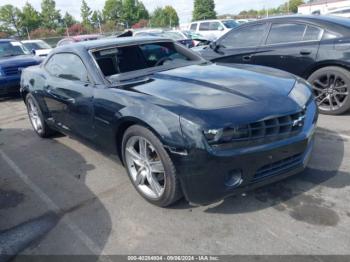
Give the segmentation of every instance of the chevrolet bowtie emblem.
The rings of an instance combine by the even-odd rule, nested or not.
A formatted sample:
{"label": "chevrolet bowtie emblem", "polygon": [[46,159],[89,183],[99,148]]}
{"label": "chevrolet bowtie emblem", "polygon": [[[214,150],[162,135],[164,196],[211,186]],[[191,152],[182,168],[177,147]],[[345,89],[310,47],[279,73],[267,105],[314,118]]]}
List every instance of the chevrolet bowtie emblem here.
{"label": "chevrolet bowtie emblem", "polygon": [[302,127],[303,125],[303,121],[304,123],[305,116],[300,116],[299,118],[293,121],[292,126],[294,127],[299,126],[297,127]]}

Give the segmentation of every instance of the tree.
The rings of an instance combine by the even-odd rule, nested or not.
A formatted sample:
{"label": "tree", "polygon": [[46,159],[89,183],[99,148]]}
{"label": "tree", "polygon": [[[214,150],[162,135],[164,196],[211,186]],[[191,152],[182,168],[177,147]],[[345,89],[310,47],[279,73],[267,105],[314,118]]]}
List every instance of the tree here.
{"label": "tree", "polygon": [[179,25],[179,18],[177,13],[175,9],[171,6],[165,6],[163,10],[164,15],[165,19],[166,26],[173,27],[175,27]]}
{"label": "tree", "polygon": [[92,25],[96,28],[101,24],[104,22],[102,16],[101,12],[99,11],[94,11],[91,17],[91,21]]}
{"label": "tree", "polygon": [[91,19],[92,12],[90,8],[87,4],[85,0],[82,0],[81,11],[82,22],[83,26],[87,28],[91,27],[91,22],[90,17]]}
{"label": "tree", "polygon": [[149,19],[149,13],[145,6],[144,5],[141,1],[137,1],[136,4],[136,8],[137,12],[136,14],[136,18],[139,22],[141,20],[145,20]]}
{"label": "tree", "polygon": [[159,7],[155,9],[151,17],[151,26],[156,27],[171,27],[178,26],[179,24],[179,18],[175,9],[171,6],[166,6],[163,8]]}
{"label": "tree", "polygon": [[122,13],[122,20],[125,24],[127,28],[131,27],[131,26],[137,22],[138,22],[138,20],[136,16],[137,15],[136,4],[136,0],[124,0],[122,3],[123,10]]}
{"label": "tree", "polygon": [[66,12],[63,18],[63,20],[64,26],[69,27],[70,27],[75,24],[77,23],[77,22],[72,15],[67,12]]}
{"label": "tree", "polygon": [[12,5],[8,4],[0,7],[0,23],[1,21],[3,27],[7,28],[8,31],[12,29],[16,30],[17,35],[20,35],[21,24],[22,22],[21,17],[21,13],[20,9],[17,8]]}
{"label": "tree", "polygon": [[154,10],[152,15],[151,18],[150,23],[152,27],[165,27],[165,23],[166,24],[163,9],[160,7],[159,7]]}
{"label": "tree", "polygon": [[193,21],[197,20],[214,19],[216,18],[215,5],[215,4],[214,0],[195,0],[194,3],[194,8],[192,16],[193,16]]}
{"label": "tree", "polygon": [[41,23],[41,19],[40,15],[29,2],[26,2],[26,3],[22,9],[21,17],[22,21],[22,27],[27,28],[24,30],[28,30],[30,32],[38,28],[40,28],[39,27]]}
{"label": "tree", "polygon": [[298,11],[298,6],[305,3],[303,0],[290,0],[289,3],[289,11],[293,13],[297,13]]}
{"label": "tree", "polygon": [[122,1],[120,0],[106,0],[104,7],[102,12],[104,20],[108,21],[112,21],[115,24],[119,21],[122,15]]}
{"label": "tree", "polygon": [[54,0],[42,0],[41,6],[42,12],[41,10],[42,26],[45,28],[51,29],[55,29],[57,28],[59,24],[61,19],[60,12],[59,10],[56,10],[56,4]]}

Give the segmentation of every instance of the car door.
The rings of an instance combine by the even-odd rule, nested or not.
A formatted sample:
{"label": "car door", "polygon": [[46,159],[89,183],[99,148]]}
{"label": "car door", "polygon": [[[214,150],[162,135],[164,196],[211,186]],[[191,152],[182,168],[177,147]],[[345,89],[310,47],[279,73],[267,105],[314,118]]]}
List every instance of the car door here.
{"label": "car door", "polygon": [[266,23],[256,23],[258,24],[245,25],[232,30],[225,35],[216,42],[217,48],[214,57],[208,59],[215,62],[226,63],[246,63],[250,64],[255,62],[255,54],[259,46],[265,37],[268,28]]}
{"label": "car door", "polygon": [[51,57],[45,65],[45,69],[47,70],[49,76],[46,81],[45,90],[45,102],[55,125],[67,132],[89,139],[94,138],[93,117],[93,103],[94,87],[90,80],[87,70],[80,57],[72,53],[57,53]]}
{"label": "car door", "polygon": [[315,26],[302,23],[289,22],[285,23],[277,22],[279,23],[272,23],[264,45],[259,48],[255,58],[255,64],[263,65],[272,67],[287,71],[296,75],[303,76],[316,60],[317,54],[319,47],[319,42],[322,37],[323,30]]}

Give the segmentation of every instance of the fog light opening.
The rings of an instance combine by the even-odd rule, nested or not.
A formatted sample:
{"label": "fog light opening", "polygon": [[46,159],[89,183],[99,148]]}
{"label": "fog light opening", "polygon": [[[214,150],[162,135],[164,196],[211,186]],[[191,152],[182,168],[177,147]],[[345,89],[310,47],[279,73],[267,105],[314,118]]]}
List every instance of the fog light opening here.
{"label": "fog light opening", "polygon": [[240,170],[231,170],[225,177],[225,185],[229,187],[238,187],[243,182],[242,175],[242,171]]}

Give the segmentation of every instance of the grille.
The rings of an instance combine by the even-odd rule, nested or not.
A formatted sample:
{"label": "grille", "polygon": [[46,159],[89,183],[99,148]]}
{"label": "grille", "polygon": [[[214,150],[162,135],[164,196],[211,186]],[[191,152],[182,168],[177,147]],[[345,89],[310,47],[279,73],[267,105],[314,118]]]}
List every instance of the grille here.
{"label": "grille", "polygon": [[302,129],[304,125],[305,114],[305,110],[292,114],[268,119],[261,121],[239,126],[234,128],[229,128],[225,129],[222,137],[218,143],[213,143],[209,142],[212,146],[223,149],[227,148],[236,147],[241,147],[253,145],[257,145],[291,137],[298,134]]}
{"label": "grille", "polygon": [[254,177],[253,181],[255,181],[271,176],[278,175],[283,172],[286,172],[302,164],[302,154],[298,154],[291,157],[286,158],[282,160],[266,165],[259,169],[256,173]]}
{"label": "grille", "polygon": [[3,70],[6,76],[7,74],[8,76],[20,74],[19,69],[18,71],[18,67],[6,67],[8,68],[3,68]]}

